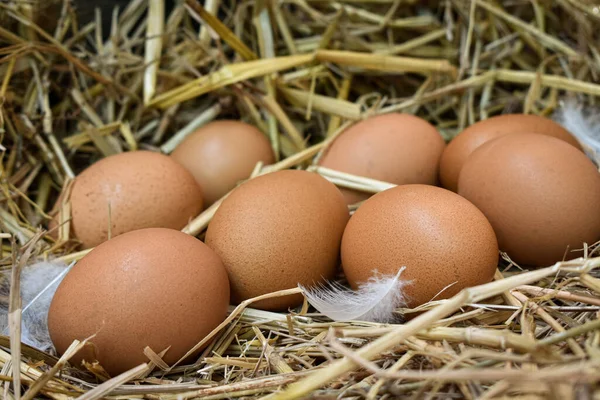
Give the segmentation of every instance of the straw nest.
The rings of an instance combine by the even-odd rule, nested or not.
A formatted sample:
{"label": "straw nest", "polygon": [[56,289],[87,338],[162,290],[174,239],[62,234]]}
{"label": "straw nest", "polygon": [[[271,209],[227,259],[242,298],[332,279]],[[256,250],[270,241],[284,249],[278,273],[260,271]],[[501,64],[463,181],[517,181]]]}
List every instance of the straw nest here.
{"label": "straw nest", "polygon": [[[518,1],[453,0],[424,2],[404,0],[295,0],[234,2],[215,0],[181,2],[166,11],[161,1],[136,0],[112,14],[111,32],[101,32],[100,16],[81,26],[69,1],[55,3],[56,23],[40,18],[36,2],[0,2],[0,125],[2,174],[0,183],[1,267],[21,266],[34,257],[60,257],[68,262],[84,256],[65,229],[55,241],[43,232],[57,197],[79,171],[102,156],[142,148],[169,153],[191,130],[215,118],[240,118],[261,128],[281,157],[275,165],[257,168],[256,174],[292,167],[309,168],[322,149],[351,122],[373,114],[395,111],[414,113],[434,123],[448,139],[472,122],[505,111],[550,115],[567,96],[592,105],[600,95],[599,8],[584,0]],[[6,398],[97,398],[204,399],[269,397],[278,399],[311,398],[514,398],[600,399],[600,260],[597,248],[589,244],[585,258],[527,272],[505,260],[492,283],[466,290],[451,299],[422,306],[427,311],[403,324],[332,323],[306,306],[287,314],[252,310],[250,301],[236,308],[196,364],[170,368],[151,352],[149,365],[109,380],[95,364],[83,373],[67,366],[68,353],[59,359],[0,337],[0,378]],[[317,171],[337,184],[377,193],[390,185],[324,170]],[[190,234],[201,235],[218,203],[184,228]],[[12,318],[18,318],[18,291],[12,292]],[[68,216],[68,203],[59,209]]]}

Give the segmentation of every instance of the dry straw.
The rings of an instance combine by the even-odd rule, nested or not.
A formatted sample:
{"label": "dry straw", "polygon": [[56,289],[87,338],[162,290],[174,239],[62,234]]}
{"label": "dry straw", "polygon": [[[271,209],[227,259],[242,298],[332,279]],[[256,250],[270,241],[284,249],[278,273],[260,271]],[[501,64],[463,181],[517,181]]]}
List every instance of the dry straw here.
{"label": "dry straw", "polygon": [[[68,360],[84,343],[75,342],[61,359],[19,343],[20,300],[18,289],[19,271],[28,259],[57,257],[69,263],[86,255],[71,235],[68,195],[73,176],[103,156],[141,148],[170,153],[190,132],[217,118],[240,118],[257,126],[269,139],[280,157],[275,165],[258,165],[250,178],[288,168],[307,168],[340,186],[375,194],[394,185],[317,166],[328,145],[352,123],[374,114],[397,111],[414,113],[433,123],[449,139],[470,123],[503,112],[524,112],[550,116],[566,96],[587,104],[599,103],[600,41],[596,27],[600,19],[598,6],[585,0],[529,1],[450,0],[439,2],[384,0],[298,0],[266,1],[186,0],[169,9],[162,0],[136,0],[82,22],[68,0],[0,2],[0,268],[13,276],[13,291],[5,301],[10,309],[10,337],[0,337],[0,390],[4,398],[164,399],[293,398],[483,398],[598,398],[600,394],[600,244],[585,246],[585,257],[529,272],[503,261],[493,282],[462,291],[452,299],[433,301],[414,310],[397,310],[412,318],[399,325],[386,325],[358,321],[333,323],[306,305],[283,314],[252,309],[253,300],[231,308],[227,321],[197,345],[208,344],[201,357],[190,364],[167,365],[153,349],[146,349],[148,363],[109,380],[98,365],[87,365],[82,372],[68,365]],[[184,227],[185,233],[201,236],[220,204],[220,200]],[[51,236],[41,233],[52,214],[60,223]],[[101,19],[112,21],[109,31],[101,31]]]}

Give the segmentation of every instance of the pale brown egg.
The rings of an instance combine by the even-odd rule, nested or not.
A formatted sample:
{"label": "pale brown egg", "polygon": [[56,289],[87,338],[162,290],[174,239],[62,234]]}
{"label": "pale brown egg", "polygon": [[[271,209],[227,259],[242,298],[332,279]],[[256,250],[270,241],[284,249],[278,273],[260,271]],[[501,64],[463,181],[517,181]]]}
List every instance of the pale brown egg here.
{"label": "pale brown egg", "polygon": [[181,229],[202,210],[202,192],[191,173],[171,158],[165,155],[148,151],[133,151],[107,157],[96,162],[83,171],[75,178],[70,198],[72,210],[72,226],[75,237],[80,240],[85,248],[93,247],[109,239],[109,228],[111,237],[133,230],[151,227],[159,227]]}
{"label": "pale brown egg", "polygon": [[386,275],[395,275],[402,267],[406,267],[400,279],[411,282],[403,288],[408,307],[416,307],[432,300],[449,298],[464,288],[486,283],[492,280],[497,266],[499,254],[497,241],[492,227],[481,211],[467,200],[448,190],[428,185],[403,185],[378,193],[369,199],[357,210],[348,223],[343,236],[341,251],[343,269],[349,283],[354,289],[374,276],[374,271]]}
{"label": "pale brown egg", "polygon": [[[264,175],[245,182],[233,191],[224,201],[209,224],[205,242],[221,257],[228,272],[231,286],[232,302],[237,303],[247,299],[281,290],[295,288],[299,284],[309,286],[333,277],[338,264],[341,236],[350,215],[342,195],[333,184],[315,173],[297,170],[285,170]],[[253,303],[253,307],[269,310],[284,310],[302,303],[303,296],[297,295],[269,299]]]}
{"label": "pale brown egg", "polygon": [[[408,114],[392,113],[371,117],[353,125],[336,138],[319,162],[321,166],[347,173],[400,185],[407,184],[422,184],[437,185],[439,160],[446,144],[435,127],[422,118]],[[348,204],[353,204],[368,198],[370,194],[348,189],[341,189]]]}
{"label": "pale brown egg", "polygon": [[148,361],[143,349],[148,346],[157,354],[169,348],[163,359],[169,366],[181,358],[225,319],[229,302],[229,285],[226,271],[219,257],[207,246],[196,238],[175,230],[160,228],[149,228],[125,233],[98,246],[77,263],[60,284],[50,306],[48,317],[48,326],[51,338],[58,352],[62,354],[74,340],[83,340],[95,334],[90,345],[70,360],[77,366],[84,360],[90,362],[97,361],[113,376]]}
{"label": "pale brown egg", "polygon": [[173,152],[171,156],[189,170],[202,188],[205,207],[209,206],[229,192],[241,181],[249,178],[257,163],[261,161],[266,165],[273,163],[275,159],[271,144],[264,134],[254,126],[239,121],[219,120],[210,123],[200,128],[185,139]]}
{"label": "pale brown egg", "polygon": [[559,124],[550,119],[535,115],[523,114],[505,114],[486,119],[478,122],[465,129],[448,144],[442,155],[440,163],[440,180],[443,187],[456,192],[458,187],[459,173],[470,154],[483,144],[495,138],[511,133],[538,133],[558,138],[581,150],[581,146],[574,136]]}
{"label": "pale brown egg", "polygon": [[523,265],[546,266],[562,260],[580,257],[582,252],[569,252],[582,248],[584,243],[591,244],[600,239],[600,174],[595,166],[581,151],[559,139],[540,134],[509,134],[493,140],[480,147],[469,157],[460,174],[458,193],[472,202],[487,216],[495,230],[501,250],[506,252],[514,261]]}

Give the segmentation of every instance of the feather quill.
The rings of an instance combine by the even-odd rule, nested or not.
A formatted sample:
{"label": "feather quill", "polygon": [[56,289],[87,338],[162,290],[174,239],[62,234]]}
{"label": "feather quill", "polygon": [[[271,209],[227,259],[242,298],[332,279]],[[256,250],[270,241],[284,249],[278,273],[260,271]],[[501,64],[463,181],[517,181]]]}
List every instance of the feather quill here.
{"label": "feather quill", "polygon": [[[73,264],[67,266],[64,262],[57,261],[43,261],[24,267],[21,274],[20,288],[23,307],[22,312],[22,319],[21,342],[44,352],[53,351],[53,345],[50,338],[47,325],[47,320],[50,304],[58,286]],[[6,335],[8,331],[8,304],[0,303],[0,333]],[[10,289],[10,273],[5,273],[5,278],[0,286],[0,297],[8,298]]]}
{"label": "feather quill", "polygon": [[322,314],[335,321],[344,321],[357,320],[384,323],[393,322],[395,318],[394,311],[406,303],[402,288],[411,282],[400,279],[404,267],[395,275],[382,275],[375,271],[373,276],[365,283],[359,286],[358,290],[354,291],[336,282],[330,282],[310,288],[299,285],[303,291],[309,303]]}
{"label": "feather quill", "polygon": [[562,102],[561,106],[554,114],[553,119],[574,135],[585,150],[587,155],[598,165],[600,164],[600,110],[585,107],[575,99],[570,99]]}

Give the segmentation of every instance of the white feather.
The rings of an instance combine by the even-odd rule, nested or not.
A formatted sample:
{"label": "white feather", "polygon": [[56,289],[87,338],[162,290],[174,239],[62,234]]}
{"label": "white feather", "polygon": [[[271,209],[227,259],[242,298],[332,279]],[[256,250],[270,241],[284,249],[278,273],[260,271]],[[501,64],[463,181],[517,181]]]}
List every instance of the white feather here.
{"label": "white feather", "polygon": [[598,164],[600,164],[600,110],[585,107],[575,99],[570,99],[562,102],[561,106],[556,112],[553,119],[573,134],[584,148],[588,156]]}
{"label": "white feather", "polygon": [[403,267],[394,275],[382,275],[375,271],[373,276],[365,283],[359,286],[358,290],[354,291],[335,282],[330,282],[310,288],[301,286],[309,303],[322,314],[335,321],[343,321],[358,320],[384,323],[393,321],[395,310],[405,304],[402,288],[410,282],[401,280],[400,277],[405,268]]}
{"label": "white feather", "polygon": [[[63,262],[57,260],[53,261],[43,261],[24,267],[21,273],[21,280],[20,284],[22,303],[22,331],[21,342],[46,352],[51,351],[53,347],[48,331],[47,320],[50,304],[58,286],[73,264],[69,267]],[[8,336],[8,303],[0,305],[0,333]],[[6,273],[4,283],[0,288],[0,296],[10,296],[10,285],[11,275],[10,270]]]}

